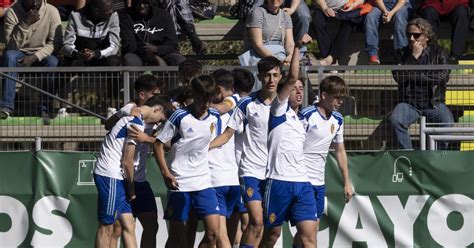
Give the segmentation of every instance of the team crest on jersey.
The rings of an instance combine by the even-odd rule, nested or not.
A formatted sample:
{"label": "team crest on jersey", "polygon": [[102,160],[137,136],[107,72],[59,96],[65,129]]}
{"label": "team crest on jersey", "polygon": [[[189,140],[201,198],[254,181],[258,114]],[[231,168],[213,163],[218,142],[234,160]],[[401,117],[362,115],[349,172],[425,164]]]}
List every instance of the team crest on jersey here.
{"label": "team crest on jersey", "polygon": [[333,134],[335,130],[335,125],[333,124],[332,123],[330,128],[331,134]]}
{"label": "team crest on jersey", "polygon": [[276,218],[276,217],[275,213],[271,213],[268,218],[271,225],[272,224],[275,222]]}
{"label": "team crest on jersey", "polygon": [[210,132],[213,133],[215,129],[215,123],[211,123],[210,128]]}
{"label": "team crest on jersey", "polygon": [[254,192],[254,189],[252,187],[248,187],[246,191],[248,197],[252,197]]}

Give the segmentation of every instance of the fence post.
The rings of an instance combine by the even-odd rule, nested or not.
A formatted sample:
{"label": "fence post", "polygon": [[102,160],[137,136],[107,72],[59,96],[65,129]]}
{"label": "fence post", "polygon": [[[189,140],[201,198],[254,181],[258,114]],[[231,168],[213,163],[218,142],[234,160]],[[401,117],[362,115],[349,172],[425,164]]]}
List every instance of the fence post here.
{"label": "fence post", "polygon": [[123,74],[124,92],[124,105],[130,102],[130,72],[126,70],[124,72],[123,70]]}
{"label": "fence post", "polygon": [[426,118],[425,116],[421,116],[420,119],[420,149],[422,150],[426,150],[426,135],[425,131],[426,125]]}
{"label": "fence post", "polygon": [[35,137],[35,152],[40,152],[38,151],[42,150],[42,141],[41,137]]}

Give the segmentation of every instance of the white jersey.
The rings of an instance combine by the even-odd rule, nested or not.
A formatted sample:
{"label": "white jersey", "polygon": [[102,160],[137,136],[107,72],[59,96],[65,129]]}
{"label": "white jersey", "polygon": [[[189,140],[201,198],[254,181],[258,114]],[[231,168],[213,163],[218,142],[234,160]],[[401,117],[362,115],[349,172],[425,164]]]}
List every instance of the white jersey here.
{"label": "white jersey", "polygon": [[296,112],[289,107],[288,97],[282,101],[276,96],[271,105],[269,123],[269,128],[268,144],[269,148],[268,157],[268,169],[266,177],[268,178],[286,181],[297,182],[308,182],[307,170],[303,162],[303,147],[305,140],[305,129]]}
{"label": "white jersey", "polygon": [[220,126],[221,120],[218,111],[214,109],[209,109],[207,117],[202,120],[195,118],[189,111],[187,107],[175,111],[166,123],[162,131],[158,134],[157,139],[163,143],[170,141],[172,145],[170,153],[171,162],[168,166],[171,173],[176,179],[178,183],[178,191],[185,192],[198,191],[211,187],[211,179],[208,161],[209,145],[215,131],[221,134]]}
{"label": "white jersey", "polygon": [[329,118],[324,117],[314,105],[307,107],[300,111],[300,113],[303,117],[307,125],[306,130],[306,140],[304,146],[304,163],[308,170],[308,175],[312,185],[325,185],[325,167],[327,156],[331,143],[344,143],[343,134],[343,118],[341,114],[337,112],[332,112]]}
{"label": "white jersey", "polygon": [[[237,129],[234,135],[235,153],[236,162],[238,166],[240,165],[241,157],[243,149],[244,135],[244,125],[241,125],[238,131]],[[236,99],[237,103],[241,100],[241,98],[239,94],[235,94],[232,96]],[[234,108],[233,113],[235,110]]]}
{"label": "white jersey", "polygon": [[[137,143],[132,139],[127,138],[128,132],[127,128],[132,124],[139,128],[142,132],[144,129],[144,123],[142,119],[134,116],[127,116],[121,118],[107,134],[102,143],[100,153],[97,159],[96,165],[94,168],[94,173],[99,175],[113,178],[123,180],[123,174],[122,161],[125,145],[131,143],[136,145]],[[134,161],[135,163],[139,162],[141,156],[139,152],[136,151]]]}
{"label": "white jersey", "polygon": [[244,128],[244,138],[242,154],[242,158],[240,162],[240,176],[245,177],[254,177],[261,180],[264,180],[267,166],[268,150],[267,144],[268,134],[268,125],[270,106],[266,104],[257,97],[260,91],[257,91],[241,99],[228,124],[229,127],[237,131],[243,126]]}
{"label": "white jersey", "polygon": [[[136,149],[136,153],[140,154],[140,158],[134,162],[134,182],[146,182],[146,162],[148,157],[150,145],[146,143],[138,143]],[[137,106],[134,102],[130,102],[123,107],[115,114],[117,117],[121,118],[125,116],[130,116],[132,108]],[[151,136],[156,125],[145,124],[144,132]]]}
{"label": "white jersey", "polygon": [[[238,172],[238,164],[236,163],[234,137],[232,137],[227,143],[222,146],[209,151],[209,165],[211,172],[211,182],[213,187],[228,186],[232,186],[239,185]],[[233,110],[231,111],[227,113],[220,116],[221,120],[219,130],[223,131],[226,127],[231,115]],[[237,106],[237,100],[233,95],[228,97],[223,100],[231,105],[233,109]],[[221,134],[216,132],[213,138],[214,138]]]}

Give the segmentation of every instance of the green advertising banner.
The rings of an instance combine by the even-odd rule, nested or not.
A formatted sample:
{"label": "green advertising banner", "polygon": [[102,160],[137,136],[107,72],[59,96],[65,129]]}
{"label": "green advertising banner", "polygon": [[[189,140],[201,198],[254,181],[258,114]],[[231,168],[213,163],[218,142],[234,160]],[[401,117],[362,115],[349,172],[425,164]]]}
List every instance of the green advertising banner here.
{"label": "green advertising banner", "polygon": [[[327,201],[318,236],[318,247],[474,247],[474,152],[450,152],[412,151],[412,152],[348,153],[350,174],[356,196],[348,203],[344,203],[341,180],[335,158],[331,155],[328,159],[326,170]],[[95,162],[95,153],[38,152],[2,152],[0,158],[0,247],[25,247],[36,246],[59,247],[93,247],[97,225],[96,209],[97,195],[91,172]],[[147,167],[148,179],[154,191],[159,210],[159,231],[157,235],[157,247],[163,247],[167,236],[167,225],[162,219],[163,209],[166,205],[166,190],[154,160],[150,158]],[[277,247],[291,247],[291,239],[296,230],[285,225],[282,237],[278,243]],[[140,240],[142,229],[137,221],[137,236]],[[198,234],[198,239],[203,234],[201,230]]]}

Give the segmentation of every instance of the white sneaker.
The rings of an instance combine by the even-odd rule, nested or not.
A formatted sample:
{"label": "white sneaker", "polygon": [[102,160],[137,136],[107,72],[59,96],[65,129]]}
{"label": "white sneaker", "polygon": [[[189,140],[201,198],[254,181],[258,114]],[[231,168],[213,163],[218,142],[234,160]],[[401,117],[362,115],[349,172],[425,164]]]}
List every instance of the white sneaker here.
{"label": "white sneaker", "polygon": [[116,108],[109,107],[107,110],[107,119],[114,115],[117,111]]}
{"label": "white sneaker", "polygon": [[66,112],[66,108],[61,108],[58,110],[57,117],[62,118],[67,117],[68,115],[67,110]]}

